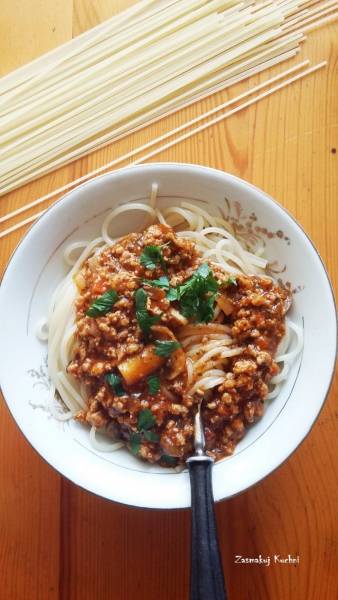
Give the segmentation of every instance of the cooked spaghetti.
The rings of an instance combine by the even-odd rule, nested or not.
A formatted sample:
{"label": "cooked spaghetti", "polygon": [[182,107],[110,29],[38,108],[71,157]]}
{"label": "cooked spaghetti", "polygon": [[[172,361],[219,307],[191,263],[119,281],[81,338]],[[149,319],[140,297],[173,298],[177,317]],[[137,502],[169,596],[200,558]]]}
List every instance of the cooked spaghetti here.
{"label": "cooked spaghetti", "polygon": [[[89,243],[74,243],[66,249],[65,260],[72,268],[54,293],[47,321],[40,329],[40,336],[48,339],[48,367],[52,383],[50,409],[55,417],[62,419],[74,418],[91,427],[90,435],[93,445],[104,451],[113,450],[125,445],[136,455],[150,462],[170,466],[183,463],[193,451],[193,423],[197,404],[202,397],[202,413],[208,454],[218,459],[231,454],[248,426],[263,415],[265,400],[276,395],[302,345],[300,328],[284,318],[291,303],[291,294],[264,273],[268,262],[258,252],[252,253],[235,238],[225,218],[210,215],[198,206],[186,202],[160,210],[156,208],[156,186],[153,186],[150,203],[131,203],[119,206],[109,213],[102,226],[102,236]],[[114,220],[122,213],[130,210],[146,211],[147,222],[143,230],[114,240],[110,233]],[[95,437],[96,430],[107,434],[107,441],[102,447]],[[55,398],[56,391],[67,410]],[[80,251],[78,259],[72,257]]]}

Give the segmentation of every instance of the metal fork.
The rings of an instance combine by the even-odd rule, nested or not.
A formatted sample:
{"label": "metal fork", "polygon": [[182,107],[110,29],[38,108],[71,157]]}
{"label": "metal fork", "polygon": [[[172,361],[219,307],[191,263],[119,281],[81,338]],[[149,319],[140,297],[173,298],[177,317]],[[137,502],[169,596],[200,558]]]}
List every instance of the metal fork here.
{"label": "metal fork", "polygon": [[205,453],[205,441],[203,425],[201,415],[201,399],[195,417],[194,430],[194,442],[195,454],[187,460],[190,475],[192,523],[191,530],[191,557],[190,580],[190,600],[228,600],[225,586],[220,551],[219,547],[214,509],[214,504],[211,473],[214,460]]}

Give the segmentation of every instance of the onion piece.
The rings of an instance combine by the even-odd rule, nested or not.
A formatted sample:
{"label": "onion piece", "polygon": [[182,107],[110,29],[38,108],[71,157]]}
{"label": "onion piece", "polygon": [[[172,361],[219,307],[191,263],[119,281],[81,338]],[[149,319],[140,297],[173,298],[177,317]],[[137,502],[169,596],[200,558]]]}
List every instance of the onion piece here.
{"label": "onion piece", "polygon": [[[186,369],[186,355],[184,351],[181,346],[170,355],[170,371],[166,376],[168,380],[173,380],[181,373]],[[160,340],[166,340],[177,341],[177,340],[173,332],[166,326],[157,325],[152,327],[152,332],[157,335]]]}
{"label": "onion piece", "polygon": [[225,296],[220,294],[217,298],[217,303],[218,305],[226,316],[228,316],[232,313],[234,309],[233,305],[230,300]]}

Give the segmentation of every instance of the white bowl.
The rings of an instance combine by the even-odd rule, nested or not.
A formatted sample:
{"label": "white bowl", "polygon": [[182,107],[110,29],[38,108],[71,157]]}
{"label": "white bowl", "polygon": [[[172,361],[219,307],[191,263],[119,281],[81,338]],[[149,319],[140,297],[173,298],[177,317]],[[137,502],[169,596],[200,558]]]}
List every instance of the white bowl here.
{"label": "white bowl", "polygon": [[[46,313],[51,294],[65,273],[63,250],[70,241],[96,238],[105,212],[119,203],[148,199],[152,182],[158,183],[160,204],[176,203],[182,199],[206,204],[209,210],[214,212],[219,204],[227,207],[240,235],[250,241],[255,236],[266,241],[266,255],[280,266],[280,277],[296,288],[291,317],[304,328],[304,349],[277,398],[268,403],[263,418],[250,428],[232,456],[216,464],[213,469],[213,488],[216,501],[232,496],[244,490],[272,472],[294,451],[311,429],[327,395],[334,368],[336,348],[336,317],[334,299],[327,274],[316,249],[296,221],[280,206],[262,191],[227,173],[200,166],[179,164],[152,164],[128,168],[105,175],[83,185],[66,195],[46,212],[30,229],[14,253],[3,278],[0,294],[1,333],[0,356],[0,381],[9,409],[24,435],[45,460],[62,474],[81,487],[111,500],[140,507],[161,508],[182,508],[190,505],[189,474],[143,463],[124,449],[110,454],[97,452],[90,446],[87,429],[77,423],[62,424],[50,417],[42,407],[46,400],[49,385],[46,367],[46,346],[36,338],[36,323]],[[116,222],[117,235],[131,231],[144,220],[144,214],[136,213]]]}

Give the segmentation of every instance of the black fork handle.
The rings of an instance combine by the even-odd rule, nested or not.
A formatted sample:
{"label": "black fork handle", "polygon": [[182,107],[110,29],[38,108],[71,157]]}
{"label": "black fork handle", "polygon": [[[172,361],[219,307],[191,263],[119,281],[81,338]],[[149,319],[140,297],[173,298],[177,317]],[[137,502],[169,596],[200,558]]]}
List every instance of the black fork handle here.
{"label": "black fork handle", "polygon": [[191,488],[191,507],[192,515],[191,548],[190,591],[190,600],[227,600],[227,595],[225,587],[220,550],[218,540],[213,498],[211,472],[213,460],[207,456],[194,456],[187,460],[189,469]]}

